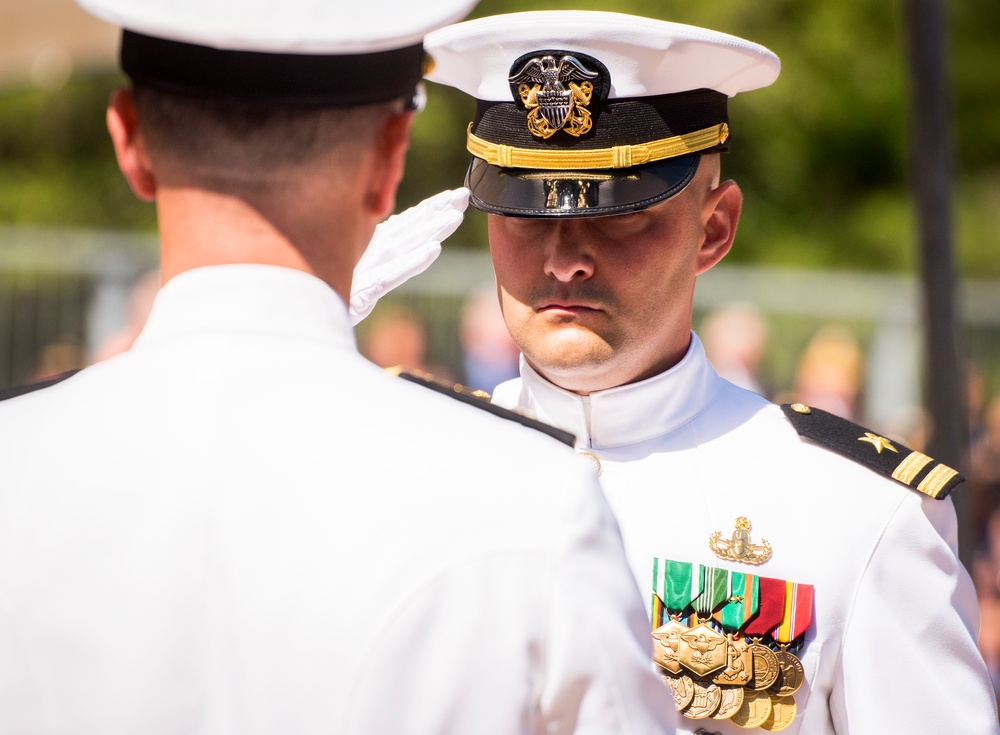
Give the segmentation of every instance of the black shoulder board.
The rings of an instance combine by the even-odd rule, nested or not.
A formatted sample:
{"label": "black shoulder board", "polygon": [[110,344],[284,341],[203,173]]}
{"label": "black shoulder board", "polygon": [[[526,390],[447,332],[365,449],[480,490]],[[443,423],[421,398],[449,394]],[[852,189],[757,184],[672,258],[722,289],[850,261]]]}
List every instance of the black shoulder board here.
{"label": "black shoulder board", "polygon": [[920,452],[911,450],[898,442],[889,440],[839,416],[800,403],[784,404],[780,407],[799,434],[865,466],[882,475],[893,479],[934,499],[943,499],[966,478],[958,472]]}
{"label": "black shoulder board", "polygon": [[37,381],[26,384],[0,389],[0,401],[9,399],[46,388],[59,383],[78,373],[80,369],[68,371],[60,374]]}
{"label": "black shoulder board", "polygon": [[514,411],[494,405],[490,401],[490,395],[483,391],[470,389],[459,384],[444,383],[425,372],[397,368],[387,368],[389,373],[481,409],[500,417],[539,431],[571,447],[575,446],[575,435]]}

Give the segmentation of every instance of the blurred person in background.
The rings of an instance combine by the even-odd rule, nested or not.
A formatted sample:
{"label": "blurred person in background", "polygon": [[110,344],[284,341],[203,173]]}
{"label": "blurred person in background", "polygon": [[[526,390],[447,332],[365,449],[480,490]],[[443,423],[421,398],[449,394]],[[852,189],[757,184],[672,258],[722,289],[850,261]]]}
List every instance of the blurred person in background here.
{"label": "blurred person in background", "polygon": [[35,369],[30,377],[31,382],[37,382],[49,380],[66,373],[78,370],[86,364],[85,350],[79,340],[70,336],[63,336],[49,342],[39,350]]}
{"label": "blurred person in background", "polygon": [[974,360],[968,360],[964,367],[965,381],[964,381],[966,405],[969,427],[969,441],[970,445],[974,444],[982,434],[984,413],[987,401],[987,381],[981,366]]}
{"label": "blurred person in background", "polygon": [[791,394],[799,401],[824,410],[849,420],[857,420],[859,411],[859,400],[864,374],[864,357],[856,336],[852,331],[842,325],[831,324],[820,328],[809,341],[798,360]]}
{"label": "blurred person in background", "polygon": [[986,533],[988,520],[996,509],[1000,508],[1000,395],[996,395],[989,401],[983,417],[982,432],[971,444],[969,458],[970,481],[972,494],[973,527],[978,538],[982,538]]}
{"label": "blurred person in background", "polygon": [[470,388],[490,393],[501,383],[518,375],[519,350],[507,331],[496,296],[496,287],[493,282],[485,287],[474,291],[467,299],[462,309],[459,328],[459,337],[462,350],[463,372],[463,382]]}
{"label": "blurred person in background", "polygon": [[361,353],[376,365],[385,368],[400,366],[409,370],[427,371],[427,335],[425,325],[416,314],[408,309],[400,307],[389,307],[381,309],[365,321],[366,333],[362,340]]}
{"label": "blurred person in background", "polygon": [[707,357],[720,376],[740,387],[766,397],[769,393],[760,379],[760,366],[767,348],[769,330],[765,316],[758,306],[748,303],[731,303],[717,309],[708,315],[700,332]]}
{"label": "blurred person in background", "polygon": [[991,676],[996,694],[1000,699],[1000,506],[994,506],[987,517],[983,534],[979,540],[973,557],[973,575],[979,599],[981,614],[981,629],[979,639],[979,646]]}

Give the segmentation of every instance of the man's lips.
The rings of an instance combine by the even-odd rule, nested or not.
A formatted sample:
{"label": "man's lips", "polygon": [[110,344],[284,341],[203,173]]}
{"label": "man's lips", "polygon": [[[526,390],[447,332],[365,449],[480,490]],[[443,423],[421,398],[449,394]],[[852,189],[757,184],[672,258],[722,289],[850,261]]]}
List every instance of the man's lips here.
{"label": "man's lips", "polygon": [[569,302],[567,303],[547,303],[535,308],[539,312],[554,313],[587,314],[597,312],[602,310],[598,305],[590,303]]}

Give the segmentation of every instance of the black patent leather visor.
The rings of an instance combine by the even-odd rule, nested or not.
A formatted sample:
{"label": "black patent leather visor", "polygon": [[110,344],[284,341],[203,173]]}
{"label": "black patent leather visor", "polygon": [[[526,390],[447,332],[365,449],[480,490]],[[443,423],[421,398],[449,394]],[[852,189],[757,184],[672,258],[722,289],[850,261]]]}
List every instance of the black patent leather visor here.
{"label": "black patent leather visor", "polygon": [[466,185],[471,191],[470,203],[477,208],[488,213],[524,217],[577,217],[604,216],[641,210],[674,196],[688,186],[697,170],[701,155],[688,155],[620,171],[611,169],[573,172],[517,169],[494,166],[479,158],[474,157],[467,174]]}

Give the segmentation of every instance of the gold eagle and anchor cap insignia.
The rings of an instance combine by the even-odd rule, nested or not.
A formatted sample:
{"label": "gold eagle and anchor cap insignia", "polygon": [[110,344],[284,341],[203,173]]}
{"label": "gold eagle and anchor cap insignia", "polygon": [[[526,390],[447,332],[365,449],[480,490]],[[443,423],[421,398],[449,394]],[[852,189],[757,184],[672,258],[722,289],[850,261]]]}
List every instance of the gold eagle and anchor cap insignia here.
{"label": "gold eagle and anchor cap insignia", "polygon": [[592,124],[592,116],[588,108],[595,91],[593,80],[600,78],[607,81],[607,72],[603,65],[587,56],[587,65],[570,52],[544,52],[540,54],[530,54],[515,61],[508,79],[527,112],[527,126],[532,135],[545,140],[561,130],[574,137],[578,137],[590,131]]}
{"label": "gold eagle and anchor cap insignia", "polygon": [[822,410],[799,403],[781,405],[787,418],[800,435],[861,464],[879,474],[892,479],[916,491],[935,499],[942,499],[966,479],[959,472],[919,451],[912,450],[901,443],[876,433],[848,420]]}
{"label": "gold eagle and anchor cap insignia", "polygon": [[766,540],[761,540],[761,544],[752,544],[750,533],[752,526],[747,517],[739,516],[735,522],[735,527],[729,539],[722,539],[722,532],[713,532],[709,539],[709,546],[715,555],[724,560],[756,565],[762,564],[771,558],[772,550],[770,543]]}
{"label": "gold eagle and anchor cap insignia", "polygon": [[692,181],[702,155],[728,150],[728,101],[733,95],[772,84],[781,65],[771,51],[745,40],[706,29],[619,13],[595,11],[534,11],[493,16],[459,23],[427,35],[424,47],[437,63],[427,79],[456,88],[477,99],[476,114],[467,131],[467,148],[473,157],[467,176],[473,206],[487,212],[514,216],[569,217],[598,216],[641,210],[676,195]]}

